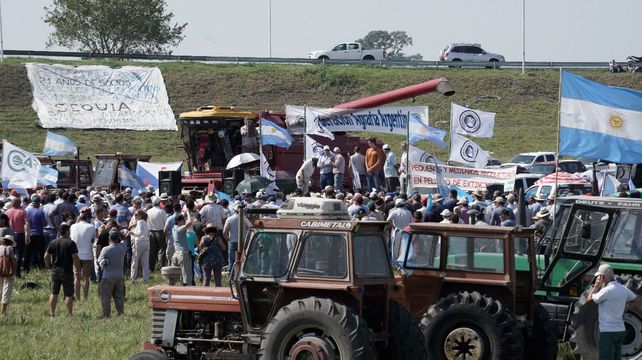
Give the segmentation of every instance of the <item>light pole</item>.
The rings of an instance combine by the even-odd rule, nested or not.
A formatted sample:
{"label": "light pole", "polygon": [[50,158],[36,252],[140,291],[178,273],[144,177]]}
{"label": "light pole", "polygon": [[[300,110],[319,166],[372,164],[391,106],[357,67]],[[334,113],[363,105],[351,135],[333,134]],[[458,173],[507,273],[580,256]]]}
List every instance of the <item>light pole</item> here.
{"label": "light pole", "polygon": [[272,8],[271,3],[272,5],[272,0],[269,0],[268,19],[269,23],[268,25],[269,29],[268,33],[269,51],[269,58],[273,57],[272,56],[272,40],[271,42],[272,36],[272,18],[271,14],[272,12]]}
{"label": "light pole", "polygon": [[0,1],[0,62],[3,62],[4,58],[3,42],[2,23],[2,17],[1,4],[1,0]]}
{"label": "light pole", "polygon": [[522,0],[522,74],[525,74],[525,0]]}

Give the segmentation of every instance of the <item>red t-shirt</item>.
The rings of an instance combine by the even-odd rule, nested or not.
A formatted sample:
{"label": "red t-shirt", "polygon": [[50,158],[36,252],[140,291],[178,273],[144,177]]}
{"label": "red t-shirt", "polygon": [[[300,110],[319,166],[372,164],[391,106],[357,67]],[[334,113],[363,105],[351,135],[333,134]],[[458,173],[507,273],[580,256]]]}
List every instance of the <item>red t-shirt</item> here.
{"label": "red t-shirt", "polygon": [[12,230],[17,234],[21,233],[25,233],[25,226],[27,219],[26,213],[23,209],[19,208],[11,208],[4,213],[8,216]]}

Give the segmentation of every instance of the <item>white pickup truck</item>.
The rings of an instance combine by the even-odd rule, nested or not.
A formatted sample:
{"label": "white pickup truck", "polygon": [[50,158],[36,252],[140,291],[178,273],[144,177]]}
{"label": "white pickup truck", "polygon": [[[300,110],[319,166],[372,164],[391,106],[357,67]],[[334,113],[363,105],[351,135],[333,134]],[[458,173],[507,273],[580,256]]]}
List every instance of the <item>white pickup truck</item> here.
{"label": "white pickup truck", "polygon": [[386,54],[384,50],[363,50],[361,43],[350,42],[352,43],[341,43],[335,46],[330,50],[321,50],[311,51],[309,54],[309,58],[313,59],[354,60],[381,60],[385,58]]}

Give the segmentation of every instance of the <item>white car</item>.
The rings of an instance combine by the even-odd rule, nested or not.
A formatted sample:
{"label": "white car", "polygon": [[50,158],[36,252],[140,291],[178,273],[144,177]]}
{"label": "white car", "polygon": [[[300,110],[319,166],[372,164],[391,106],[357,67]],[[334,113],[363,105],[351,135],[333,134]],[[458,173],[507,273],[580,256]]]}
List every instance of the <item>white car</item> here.
{"label": "white car", "polygon": [[508,162],[501,165],[502,168],[514,166],[520,166],[528,170],[535,164],[555,164],[556,157],[554,152],[529,152],[527,153],[521,153],[515,156]]}
{"label": "white car", "polygon": [[447,46],[441,51],[439,59],[441,61],[460,62],[458,61],[469,62],[505,62],[505,59],[503,55],[488,52],[483,49],[480,44],[466,43],[455,43]]}
{"label": "white car", "polygon": [[345,60],[381,60],[385,59],[386,55],[385,51],[376,49],[370,50],[363,50],[360,43],[351,42],[349,43],[341,43],[336,45],[330,50],[319,50],[309,52],[309,59],[317,59],[324,60],[322,59]]}

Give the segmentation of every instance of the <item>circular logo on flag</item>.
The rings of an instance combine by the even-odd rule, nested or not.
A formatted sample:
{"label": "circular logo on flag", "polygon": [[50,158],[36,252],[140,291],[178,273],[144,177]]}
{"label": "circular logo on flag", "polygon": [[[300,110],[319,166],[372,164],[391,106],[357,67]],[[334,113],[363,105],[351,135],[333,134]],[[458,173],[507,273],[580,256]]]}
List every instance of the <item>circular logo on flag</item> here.
{"label": "circular logo on flag", "polygon": [[431,154],[427,153],[422,153],[419,161],[423,163],[431,162],[435,162],[436,161],[434,157]]}
{"label": "circular logo on flag", "polygon": [[462,158],[466,161],[471,162],[476,162],[476,158],[478,154],[478,149],[471,141],[467,140],[468,141],[465,141],[460,150],[460,154]]}
{"label": "circular logo on flag", "polygon": [[37,165],[34,162],[32,157],[25,154],[17,150],[13,150],[9,152],[7,157],[9,161],[9,168],[16,172],[27,171],[27,168],[32,169],[36,168]]}
{"label": "circular logo on flag", "polygon": [[300,115],[296,117],[296,124],[300,126],[304,126],[305,124],[305,117],[302,115]]}
{"label": "circular logo on flag", "polygon": [[481,122],[478,114],[474,111],[470,110],[466,110],[460,114],[459,119],[459,124],[463,130],[469,133],[474,133],[479,130],[481,126]]}

